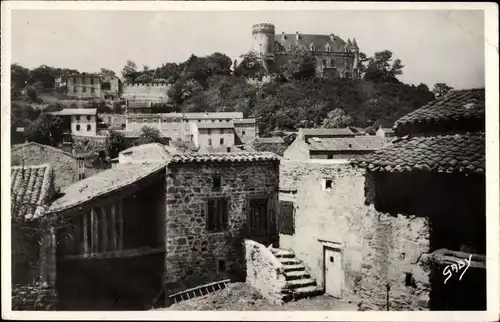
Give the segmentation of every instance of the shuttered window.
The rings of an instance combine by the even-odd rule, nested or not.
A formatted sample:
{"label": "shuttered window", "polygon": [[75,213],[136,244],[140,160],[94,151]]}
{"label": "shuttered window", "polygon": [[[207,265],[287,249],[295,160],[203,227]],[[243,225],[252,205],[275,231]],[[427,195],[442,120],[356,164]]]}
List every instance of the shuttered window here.
{"label": "shuttered window", "polygon": [[268,223],[268,199],[251,199],[250,204],[249,229],[251,233],[257,233],[262,234],[267,233]]}
{"label": "shuttered window", "polygon": [[212,199],[208,200],[207,207],[207,230],[213,232],[225,231],[228,227],[228,201],[225,199]]}
{"label": "shuttered window", "polygon": [[280,206],[280,224],[279,222],[280,229],[280,233],[288,235],[293,235],[294,233],[294,206],[293,202],[289,201],[281,201],[279,202]]}

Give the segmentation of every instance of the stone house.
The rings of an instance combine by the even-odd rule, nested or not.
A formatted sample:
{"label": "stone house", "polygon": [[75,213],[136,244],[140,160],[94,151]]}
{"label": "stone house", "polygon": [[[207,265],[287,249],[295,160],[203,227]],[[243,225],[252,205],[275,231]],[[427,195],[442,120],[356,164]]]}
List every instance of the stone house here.
{"label": "stone house", "polygon": [[375,135],[381,137],[394,137],[394,130],[391,128],[383,128],[381,125],[377,131],[376,131]]}
{"label": "stone house", "polygon": [[55,250],[55,233],[44,219],[45,211],[57,194],[54,183],[54,172],[52,167],[48,164],[20,166],[11,167],[11,174],[10,181],[11,185],[12,251],[12,285],[28,285],[40,279],[50,285],[54,284]]}
{"label": "stone house", "polygon": [[[486,226],[485,159],[485,89],[469,89],[452,91],[421,108],[403,117],[396,122],[394,127],[396,135],[401,138],[391,146],[359,159],[355,164],[367,169],[366,180],[367,184],[365,192],[367,203],[373,204],[377,210],[392,214],[400,214],[404,216],[414,216],[425,223],[423,235],[427,238],[422,261],[432,264],[428,276],[430,287],[430,308],[434,310],[486,310]],[[460,262],[466,263],[470,261],[466,269],[459,268],[448,274],[446,270]]]}
{"label": "stone house", "polygon": [[[338,160],[322,163],[307,161],[282,160],[280,167],[279,222],[280,248],[289,249],[305,264],[324,292],[338,298],[355,300],[363,310],[429,310],[479,309],[485,305],[485,243],[484,136],[482,129],[484,118],[484,93],[479,90],[457,91],[405,116],[396,123],[396,134],[409,136],[371,154],[363,155],[350,162]],[[448,265],[471,259],[471,265],[459,283],[457,273],[445,286],[443,271]],[[431,119],[428,114],[433,115],[434,123],[425,123],[422,118]]]}
{"label": "stone house", "polygon": [[30,142],[13,146],[11,149],[11,160],[12,165],[21,166],[49,164],[56,170],[54,181],[56,189],[65,187],[76,181],[84,178],[89,175],[93,174],[93,169],[91,169],[83,156],[77,156],[51,146],[44,145],[34,142]]}
{"label": "stone house", "polygon": [[56,238],[58,243],[56,283],[61,309],[90,308],[96,309],[116,307],[135,308],[150,308],[156,297],[164,291],[168,294],[201,283],[229,277],[240,280],[244,274],[244,262],[243,239],[250,238],[267,245],[277,241],[276,220],[279,174],[279,158],[271,153],[235,153],[174,155],[166,162],[125,163],[69,186],[62,197],[53,202],[48,211],[59,220],[72,223],[57,231]]}
{"label": "stone house", "polygon": [[117,166],[122,164],[137,163],[143,163],[144,161],[153,162],[166,162],[170,160],[172,156],[181,153],[176,148],[168,146],[158,143],[150,143],[132,147],[120,152],[117,158],[112,160],[113,166]]}
{"label": "stone house", "polygon": [[255,141],[257,131],[256,126],[256,121],[253,117],[248,119],[235,119],[233,120],[235,136],[235,140],[236,144],[251,144]]}
{"label": "stone house", "polygon": [[[306,135],[302,136],[299,135],[295,140],[284,152],[283,156],[288,159],[298,160],[319,159],[351,159],[359,155],[370,153],[375,151],[389,144],[389,139],[371,136],[334,137],[318,137]],[[300,138],[305,137],[305,141]]]}

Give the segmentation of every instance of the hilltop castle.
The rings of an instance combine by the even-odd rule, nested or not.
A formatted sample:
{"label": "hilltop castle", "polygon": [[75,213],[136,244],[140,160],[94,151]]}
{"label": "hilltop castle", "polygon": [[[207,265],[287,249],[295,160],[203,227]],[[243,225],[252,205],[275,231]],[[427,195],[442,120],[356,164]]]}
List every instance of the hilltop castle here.
{"label": "hilltop castle", "polygon": [[316,72],[318,76],[332,75],[336,77],[356,79],[359,77],[358,64],[359,66],[359,49],[355,39],[346,42],[335,34],[326,35],[304,34],[287,34],[283,32],[282,34],[275,34],[275,25],[268,23],[259,23],[252,26],[253,44],[253,52],[259,56],[262,60],[266,69],[272,66],[279,66],[286,63],[291,50],[296,47],[304,49],[312,53],[316,60]]}

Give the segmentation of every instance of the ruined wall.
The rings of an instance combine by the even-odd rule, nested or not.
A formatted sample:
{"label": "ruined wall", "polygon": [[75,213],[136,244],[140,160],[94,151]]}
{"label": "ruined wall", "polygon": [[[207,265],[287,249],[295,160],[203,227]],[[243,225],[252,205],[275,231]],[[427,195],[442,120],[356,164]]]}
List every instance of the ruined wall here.
{"label": "ruined wall", "polygon": [[[269,205],[276,209],[279,174],[278,169],[278,161],[261,163],[223,163],[170,165],[167,169],[166,185],[167,189],[166,224],[166,268],[165,283],[183,282],[185,286],[217,279],[225,278],[242,273],[244,262],[243,239],[255,237],[247,232],[248,197],[259,196],[271,199]],[[228,199],[228,230],[221,232],[208,232],[206,225],[206,214],[207,200],[213,197],[224,197]],[[221,176],[221,189],[213,189],[213,178],[216,174]],[[272,219],[272,229],[276,226],[275,219],[276,211],[270,211],[269,215]],[[278,238],[275,233],[269,239]],[[270,239],[261,242],[269,243]]]}
{"label": "ruined wall", "polygon": [[271,252],[268,248],[261,244],[250,240],[245,240],[245,254],[247,275],[245,282],[259,290],[263,297],[275,303],[282,303],[285,294],[281,291],[285,291],[286,281],[285,277],[281,270],[282,265]]}
{"label": "ruined wall", "polygon": [[[295,235],[291,236],[280,235],[280,247],[293,249],[299,259],[303,260],[317,280],[318,284],[324,286],[323,246],[319,240],[343,244],[343,260],[342,293],[343,298],[356,300],[365,309],[386,310],[386,284],[390,283],[390,310],[416,310],[427,309],[429,297],[429,271],[420,263],[416,264],[419,255],[429,250],[429,231],[427,219],[400,215],[394,216],[376,211],[373,206],[365,206],[365,178],[363,172],[352,168],[348,165],[336,164],[321,165],[315,164],[314,169],[298,179],[296,183],[297,192],[294,197],[296,210],[295,225]],[[406,273],[411,273],[414,280],[415,286],[405,286]],[[332,188],[325,188],[326,180],[332,180]],[[293,170],[284,172],[293,175]]]}
{"label": "ruined wall", "polygon": [[62,151],[58,151],[53,147],[36,144],[27,144],[11,151],[11,158],[17,165],[37,165],[49,163],[55,170],[55,184],[56,188],[61,188],[69,185],[78,180],[77,166],[77,162],[76,158]]}

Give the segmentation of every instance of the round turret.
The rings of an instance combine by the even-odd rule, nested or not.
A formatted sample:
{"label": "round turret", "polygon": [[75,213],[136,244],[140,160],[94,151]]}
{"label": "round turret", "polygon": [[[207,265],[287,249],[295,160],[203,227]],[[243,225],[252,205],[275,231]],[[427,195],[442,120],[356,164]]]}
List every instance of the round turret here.
{"label": "round turret", "polygon": [[260,23],[252,26],[253,46],[253,51],[259,55],[263,56],[269,54],[273,52],[274,47],[275,25],[268,23]]}

